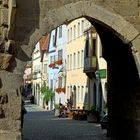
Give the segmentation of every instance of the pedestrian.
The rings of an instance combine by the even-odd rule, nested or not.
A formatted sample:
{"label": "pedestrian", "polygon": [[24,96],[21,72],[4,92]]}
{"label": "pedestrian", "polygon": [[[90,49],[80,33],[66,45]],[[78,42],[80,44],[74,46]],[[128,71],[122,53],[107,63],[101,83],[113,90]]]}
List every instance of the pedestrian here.
{"label": "pedestrian", "polygon": [[25,97],[25,93],[26,93],[24,82],[23,82],[20,87],[20,92],[23,97]]}
{"label": "pedestrian", "polygon": [[23,94],[20,95],[22,95],[21,98],[21,132],[23,129],[24,119],[24,115],[28,112],[27,111],[24,105],[25,105],[24,98]]}

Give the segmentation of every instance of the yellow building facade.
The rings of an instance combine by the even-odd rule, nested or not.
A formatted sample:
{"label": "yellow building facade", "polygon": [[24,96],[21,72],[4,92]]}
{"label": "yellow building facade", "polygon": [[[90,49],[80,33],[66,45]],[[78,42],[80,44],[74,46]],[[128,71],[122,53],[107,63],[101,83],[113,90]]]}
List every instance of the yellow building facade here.
{"label": "yellow building facade", "polygon": [[66,55],[67,53],[66,62],[67,68],[66,87],[66,93],[67,99],[70,99],[72,103],[73,108],[78,108],[82,109],[83,107],[86,108],[88,107],[88,93],[87,95],[88,89],[88,78],[85,73],[83,73],[84,60],[84,56],[85,38],[84,31],[88,29],[91,25],[86,19],[82,18],[78,19],[77,19],[68,24],[67,28],[68,38],[68,42],[66,48]]}

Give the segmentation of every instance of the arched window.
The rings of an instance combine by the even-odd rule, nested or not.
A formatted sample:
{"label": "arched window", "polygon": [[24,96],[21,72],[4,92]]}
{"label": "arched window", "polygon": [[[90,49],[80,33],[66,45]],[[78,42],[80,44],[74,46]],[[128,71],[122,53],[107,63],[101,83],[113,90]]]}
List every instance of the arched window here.
{"label": "arched window", "polygon": [[84,31],[84,20],[82,20],[82,24],[81,28],[82,34]]}
{"label": "arched window", "polygon": [[78,22],[78,38],[80,35],[80,22]]}
{"label": "arched window", "polygon": [[71,26],[70,33],[70,41],[72,41],[72,28]]}
{"label": "arched window", "polygon": [[67,70],[69,70],[69,55],[67,55]]}
{"label": "arched window", "polygon": [[77,59],[77,68],[81,67],[80,66],[80,52],[78,50]]}
{"label": "arched window", "polygon": [[84,63],[84,52],[85,51],[81,50],[81,67],[83,67]]}
{"label": "arched window", "polygon": [[73,69],[77,68],[76,67],[76,53],[74,53],[73,58]]}
{"label": "arched window", "polygon": [[68,30],[68,34],[67,32],[68,38],[68,43],[70,41],[70,37],[69,28]]}
{"label": "arched window", "polygon": [[76,25],[74,25],[73,37],[75,40],[76,36]]}

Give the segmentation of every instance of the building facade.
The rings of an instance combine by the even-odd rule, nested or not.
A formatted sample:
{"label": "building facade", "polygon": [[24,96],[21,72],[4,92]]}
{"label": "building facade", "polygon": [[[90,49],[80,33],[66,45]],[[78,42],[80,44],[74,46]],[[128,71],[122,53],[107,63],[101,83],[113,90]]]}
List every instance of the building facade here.
{"label": "building facade", "polygon": [[42,37],[39,41],[35,46],[34,53],[33,51],[32,58],[32,93],[34,97],[34,102],[38,105],[42,107],[46,107],[47,108],[43,100],[43,96],[40,90],[42,86],[44,83],[45,82],[47,86],[48,84],[48,75],[47,71],[48,65],[48,58],[47,53],[49,42],[49,35]]}
{"label": "building facade", "polygon": [[48,82],[49,84],[49,88],[53,90],[55,93],[54,99],[52,105],[52,109],[54,104],[58,104],[60,103],[65,104],[65,85],[66,82],[65,77],[65,52],[67,36],[66,35],[66,25],[62,25],[58,27],[51,32],[50,42],[48,54],[49,64],[48,72],[49,76]]}
{"label": "building facade", "polygon": [[68,40],[66,50],[67,57],[66,61],[67,65],[67,70],[66,87],[67,99],[69,99],[72,103],[73,108],[78,108],[82,109],[84,106],[87,110],[88,106],[88,92],[87,94],[88,88],[88,79],[85,73],[83,73],[84,59],[84,46],[85,42],[84,29],[85,29],[91,25],[83,18],[81,18],[76,20],[75,20],[68,24],[67,29]]}
{"label": "building facade", "polygon": [[107,74],[105,73],[104,77],[100,77],[100,72],[101,70],[107,72],[107,66],[106,62],[102,56],[102,47],[100,39],[95,29],[90,23],[89,21],[84,18],[80,18],[75,20],[68,24],[67,29],[68,43],[67,41],[66,53],[67,57],[66,58],[67,69],[66,82],[66,91],[67,99],[70,99],[72,103],[73,108],[80,109],[84,108],[90,110],[93,106],[102,114],[106,105],[107,100],[106,99],[106,90],[105,86],[107,81]]}
{"label": "building facade", "polygon": [[37,105],[39,105],[40,101],[40,95],[41,97],[40,89],[42,80],[41,79],[41,65],[40,58],[41,60],[40,52],[40,48],[39,41],[35,46],[35,47],[32,57],[32,73],[33,77],[32,84],[33,82],[33,87],[32,91],[34,96],[34,100]]}
{"label": "building facade", "polygon": [[107,75],[107,64],[105,60],[102,56],[102,46],[99,35],[97,33],[94,27],[92,26],[85,30],[85,35],[86,39],[85,40],[84,65],[84,70],[83,70],[86,74],[88,78],[88,97],[89,109],[93,107],[98,111],[99,111],[100,115],[103,115],[106,111],[107,97],[106,93]]}

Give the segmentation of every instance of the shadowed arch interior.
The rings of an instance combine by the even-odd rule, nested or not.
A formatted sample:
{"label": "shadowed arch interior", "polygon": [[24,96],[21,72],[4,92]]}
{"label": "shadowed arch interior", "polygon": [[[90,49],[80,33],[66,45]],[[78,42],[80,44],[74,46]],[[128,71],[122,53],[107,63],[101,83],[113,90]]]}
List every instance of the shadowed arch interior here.
{"label": "shadowed arch interior", "polygon": [[[67,2],[61,6],[60,2],[58,7],[57,5],[51,6],[45,11],[45,7],[42,15],[40,12],[40,4],[37,0],[32,2],[27,2],[28,6],[23,7],[22,3],[26,4],[25,2],[17,0],[20,11],[16,16],[16,23],[15,36],[11,39],[17,41],[18,51],[16,58],[21,61],[28,61],[32,53],[35,43],[39,40],[41,36],[46,34],[61,24],[66,23],[75,19],[79,17],[86,17],[95,27],[101,39],[103,50],[103,57],[106,59],[108,67],[108,85],[107,91],[108,97],[109,123],[108,134],[113,137],[117,139],[135,139],[136,135],[136,131],[138,131],[138,127],[135,126],[136,122],[137,113],[136,108],[137,104],[136,103],[137,89],[139,86],[139,77],[134,58],[133,57],[130,44],[126,44],[136,38],[140,33],[128,22],[121,16],[116,13],[112,10],[113,9],[109,10],[110,7],[106,7],[97,5],[94,0],[82,1],[84,0],[79,1]],[[19,67],[22,63],[18,62],[17,67]],[[34,3],[34,9],[32,9],[32,3]],[[139,45],[134,47],[138,50]],[[24,69],[21,67],[20,72]],[[132,35],[128,34],[132,31]],[[48,2],[47,0],[43,2]],[[21,34],[18,33],[21,32]]]}
{"label": "shadowed arch interior", "polygon": [[[125,44],[121,39],[117,37],[115,31],[112,31],[114,30],[108,28],[101,23],[94,20],[89,19],[89,21],[93,24],[97,31],[100,37],[102,43],[103,55],[107,62],[108,72],[108,87],[107,92],[108,104],[107,102],[108,110],[109,122],[108,135],[115,138],[120,138],[120,136],[125,139],[128,138],[130,139],[135,137],[136,136],[132,136],[132,131],[135,131],[135,123],[134,119],[136,119],[136,116],[135,101],[136,94],[135,89],[140,86],[139,85],[139,77],[136,65],[133,57],[131,48],[130,44]],[[128,116],[132,116],[129,118],[128,120]]]}

